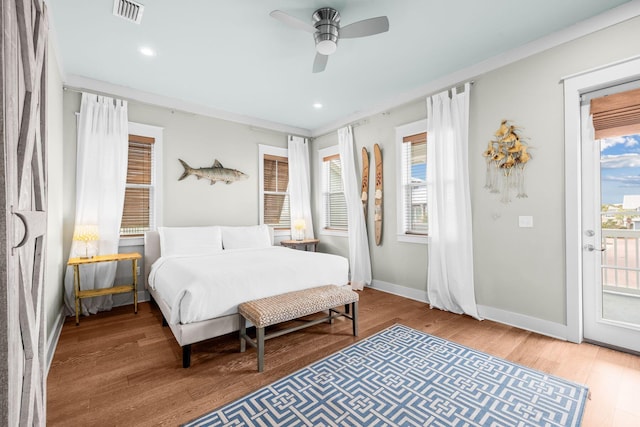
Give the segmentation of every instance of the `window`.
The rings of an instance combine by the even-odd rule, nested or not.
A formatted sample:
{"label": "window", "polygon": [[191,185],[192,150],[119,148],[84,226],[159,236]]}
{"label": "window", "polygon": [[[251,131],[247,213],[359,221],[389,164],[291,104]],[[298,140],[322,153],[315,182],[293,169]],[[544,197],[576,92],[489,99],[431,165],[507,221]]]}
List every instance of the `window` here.
{"label": "window", "polygon": [[128,163],[124,206],[120,232],[120,236],[136,236],[150,230],[152,223],[151,219],[152,185],[153,145],[155,141],[153,138],[129,134]]}
{"label": "window", "polygon": [[162,129],[151,126],[129,123],[129,130],[128,163],[124,205],[120,233],[120,237],[140,237],[147,231],[156,229],[158,224],[159,200],[160,194],[156,177],[159,176],[158,167],[159,163],[158,159],[160,151],[162,136]]}
{"label": "window", "polygon": [[320,151],[320,157],[321,163],[320,170],[322,175],[321,179],[322,187],[322,216],[323,222],[322,229],[325,234],[333,234],[344,235],[348,227],[347,209],[342,178],[342,167],[340,157],[338,153],[338,146],[325,149]]}
{"label": "window", "polygon": [[288,234],[290,227],[290,216],[288,186],[288,149],[261,145],[259,146],[260,158],[260,186],[261,190],[260,197],[260,210],[261,214],[260,223],[270,225],[276,230],[285,230]]}
{"label": "window", "polygon": [[427,146],[426,119],[418,122],[413,123],[396,128],[396,136],[398,167],[398,219],[398,241],[417,242],[426,243],[428,232],[428,199],[426,178],[427,174]]}

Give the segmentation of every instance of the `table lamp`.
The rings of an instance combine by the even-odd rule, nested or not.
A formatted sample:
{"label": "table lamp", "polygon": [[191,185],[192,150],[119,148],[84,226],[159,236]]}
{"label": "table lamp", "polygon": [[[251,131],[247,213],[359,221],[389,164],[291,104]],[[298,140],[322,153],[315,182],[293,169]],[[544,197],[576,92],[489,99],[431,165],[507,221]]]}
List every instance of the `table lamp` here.
{"label": "table lamp", "polygon": [[294,237],[293,235],[294,240],[298,240],[299,241],[304,240],[305,234],[306,224],[304,219],[297,219],[299,220],[295,220],[293,225],[294,227]]}
{"label": "table lamp", "polygon": [[73,238],[74,241],[83,242],[85,246],[85,254],[80,256],[80,258],[86,259],[94,257],[93,255],[89,255],[89,245],[93,242],[97,241],[100,239],[97,225],[79,225],[75,227]]}

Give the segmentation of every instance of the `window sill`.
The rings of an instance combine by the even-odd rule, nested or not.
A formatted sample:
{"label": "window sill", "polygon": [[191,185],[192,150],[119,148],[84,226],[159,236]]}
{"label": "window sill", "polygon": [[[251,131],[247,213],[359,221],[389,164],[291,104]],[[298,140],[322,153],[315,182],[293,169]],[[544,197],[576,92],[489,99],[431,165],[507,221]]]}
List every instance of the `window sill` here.
{"label": "window sill", "polygon": [[319,230],[319,234],[322,235],[333,236],[344,237],[348,237],[348,231],[344,230],[324,229],[324,228]]}
{"label": "window sill", "polygon": [[408,243],[421,244],[425,245],[429,243],[429,237],[427,236],[412,235],[402,234],[398,234],[397,237],[397,241],[399,242]]}
{"label": "window sill", "polygon": [[273,229],[273,232],[274,236],[278,237],[285,236],[291,236],[291,232],[290,229]]}
{"label": "window sill", "polygon": [[139,246],[144,246],[144,237],[142,236],[137,236],[133,237],[120,237],[119,242],[118,246],[120,247]]}

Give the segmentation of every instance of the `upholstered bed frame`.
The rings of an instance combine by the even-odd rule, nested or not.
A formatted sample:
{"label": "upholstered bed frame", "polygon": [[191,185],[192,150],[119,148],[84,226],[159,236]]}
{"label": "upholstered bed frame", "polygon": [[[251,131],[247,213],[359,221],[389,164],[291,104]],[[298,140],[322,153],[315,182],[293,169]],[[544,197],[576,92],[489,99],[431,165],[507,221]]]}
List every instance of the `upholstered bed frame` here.
{"label": "upholstered bed frame", "polygon": [[185,324],[167,324],[166,319],[170,318],[170,309],[166,302],[152,289],[148,285],[148,279],[152,264],[160,257],[161,251],[159,234],[157,231],[145,232],[144,240],[145,246],[144,252],[145,278],[144,283],[151,296],[161,310],[163,317],[163,325],[168,325],[171,329],[178,343],[183,348],[183,367],[187,369],[190,365],[191,351],[191,344],[240,330],[240,316],[237,314],[228,315],[200,322]]}

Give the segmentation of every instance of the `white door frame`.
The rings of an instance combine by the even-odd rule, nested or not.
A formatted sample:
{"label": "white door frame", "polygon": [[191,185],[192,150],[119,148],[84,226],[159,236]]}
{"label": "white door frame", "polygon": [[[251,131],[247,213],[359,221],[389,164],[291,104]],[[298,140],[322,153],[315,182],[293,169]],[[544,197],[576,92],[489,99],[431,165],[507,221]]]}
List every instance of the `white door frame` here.
{"label": "white door frame", "polygon": [[640,55],[608,65],[563,78],[564,88],[565,148],[565,267],[567,340],[578,343],[582,342],[583,337],[582,302],[582,265],[581,174],[581,124],[580,97],[583,93],[625,82],[629,80],[640,78]]}

